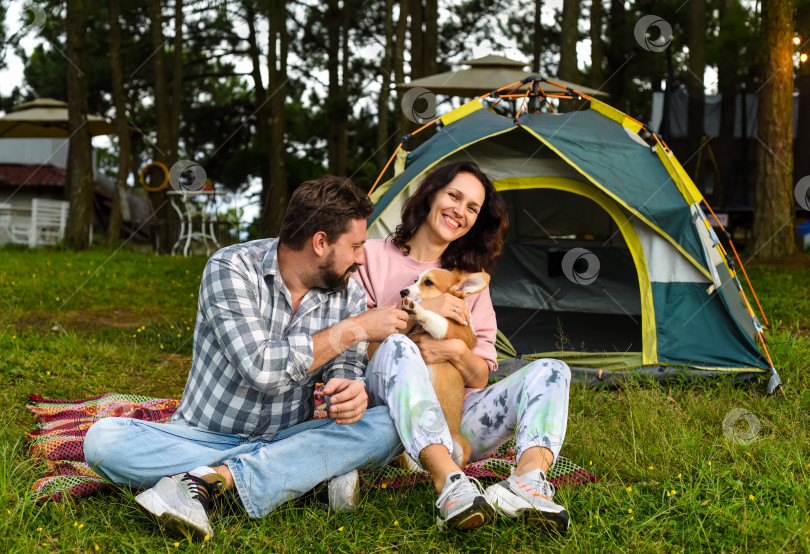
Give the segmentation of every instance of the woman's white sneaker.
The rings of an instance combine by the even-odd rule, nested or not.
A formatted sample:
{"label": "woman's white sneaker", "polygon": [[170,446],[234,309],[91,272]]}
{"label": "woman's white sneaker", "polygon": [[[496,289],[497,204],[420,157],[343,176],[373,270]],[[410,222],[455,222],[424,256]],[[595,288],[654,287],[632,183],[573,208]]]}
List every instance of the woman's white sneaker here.
{"label": "woman's white sneaker", "polygon": [[562,506],[553,502],[555,490],[553,485],[547,481],[545,476],[540,468],[517,476],[513,474],[508,479],[487,487],[485,494],[487,502],[495,508],[501,514],[511,518],[525,518],[547,531],[565,534],[570,526],[570,518],[566,509]]}
{"label": "woman's white sneaker", "polygon": [[443,488],[436,503],[439,513],[437,517],[437,526],[441,529],[446,527],[455,530],[468,530],[476,528],[492,520],[495,512],[484,497],[477,481],[469,478],[461,470],[448,475]]}

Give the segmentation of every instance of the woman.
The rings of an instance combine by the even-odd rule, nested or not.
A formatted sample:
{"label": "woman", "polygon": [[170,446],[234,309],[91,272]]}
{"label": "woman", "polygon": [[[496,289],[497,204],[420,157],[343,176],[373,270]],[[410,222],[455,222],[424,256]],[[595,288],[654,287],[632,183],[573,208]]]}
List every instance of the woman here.
{"label": "woman", "polygon": [[[436,340],[424,333],[410,338],[400,334],[390,336],[375,349],[367,370],[369,394],[374,405],[388,405],[406,452],[429,472],[439,495],[437,525],[458,529],[473,529],[492,519],[493,508],[510,517],[524,517],[564,534],[570,522],[565,508],[551,501],[554,489],[544,476],[561,448],[566,429],[570,370],[562,361],[546,359],[536,361],[495,384],[487,386],[489,372],[497,368],[495,349],[496,320],[488,288],[463,300],[449,293],[420,303],[422,307],[473,326],[479,342],[472,351],[458,339]],[[365,242],[366,265],[358,268],[357,277],[367,292],[369,308],[400,303],[399,291],[415,282],[417,276],[430,268],[458,268],[468,272],[486,271],[499,256],[507,229],[505,205],[487,177],[473,162],[460,162],[442,166],[429,174],[403,207],[402,221],[390,239]],[[482,459],[516,435],[519,463],[509,479],[490,486],[483,495],[477,482],[466,477],[452,458],[453,443],[429,380],[426,365],[450,360],[468,386],[460,432],[472,443],[471,461]]]}

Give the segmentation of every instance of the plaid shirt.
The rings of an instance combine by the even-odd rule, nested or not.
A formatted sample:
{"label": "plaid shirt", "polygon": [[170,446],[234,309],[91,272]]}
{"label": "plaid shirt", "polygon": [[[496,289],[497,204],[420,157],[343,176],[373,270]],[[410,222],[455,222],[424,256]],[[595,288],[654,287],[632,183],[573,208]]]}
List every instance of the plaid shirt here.
{"label": "plaid shirt", "polygon": [[291,296],[280,275],[277,254],[278,239],[264,239],[222,248],[210,258],[202,275],[195,332],[192,365],[180,405],[172,418],[206,430],[258,439],[269,439],[279,431],[312,418],[314,410],[313,394],[316,382],[325,382],[334,377],[362,380],[367,360],[367,341],[357,343],[310,374],[305,374],[314,361],[312,335],[346,318],[366,311],[366,298],[363,289],[354,279],[350,279],[346,292],[332,293],[319,289],[309,289],[293,316]]}

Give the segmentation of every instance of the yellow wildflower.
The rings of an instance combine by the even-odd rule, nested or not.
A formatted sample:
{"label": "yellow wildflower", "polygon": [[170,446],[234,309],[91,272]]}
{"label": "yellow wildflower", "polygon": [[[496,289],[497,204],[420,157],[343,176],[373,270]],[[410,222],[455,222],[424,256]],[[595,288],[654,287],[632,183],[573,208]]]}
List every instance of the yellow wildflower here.
{"label": "yellow wildflower", "polygon": [[752,494],[750,495],[749,496],[749,500],[754,501],[755,499],[754,495]]}
{"label": "yellow wildflower", "polygon": [[632,488],[633,487],[629,486],[626,488],[627,492],[632,492]]}

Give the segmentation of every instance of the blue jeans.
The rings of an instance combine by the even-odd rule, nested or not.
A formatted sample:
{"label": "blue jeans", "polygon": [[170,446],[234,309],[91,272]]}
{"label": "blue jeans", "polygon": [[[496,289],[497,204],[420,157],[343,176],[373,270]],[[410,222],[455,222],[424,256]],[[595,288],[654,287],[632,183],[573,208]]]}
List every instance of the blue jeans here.
{"label": "blue jeans", "polygon": [[243,437],[212,432],[192,427],[182,422],[156,423],[133,419],[112,417],[99,420],[87,432],[84,444],[86,462],[101,476],[115,484],[141,488],[151,487],[162,477],[188,471],[200,466],[227,465],[233,477],[240,501],[250,517],[261,518],[286,501],[299,497],[321,482],[365,465],[381,466],[401,451],[400,441],[387,407],[370,408],[358,422],[348,425],[339,425],[332,419],[313,419],[281,431],[270,440],[251,441]]}

